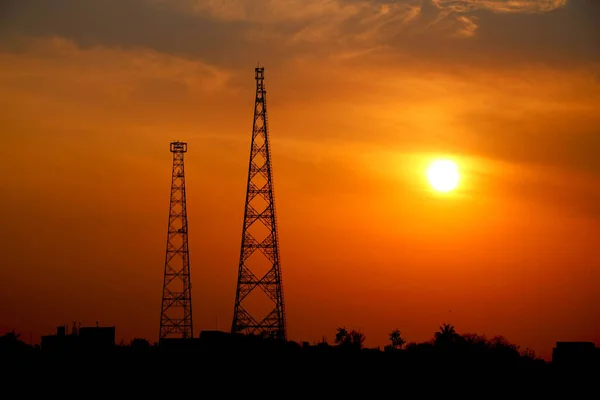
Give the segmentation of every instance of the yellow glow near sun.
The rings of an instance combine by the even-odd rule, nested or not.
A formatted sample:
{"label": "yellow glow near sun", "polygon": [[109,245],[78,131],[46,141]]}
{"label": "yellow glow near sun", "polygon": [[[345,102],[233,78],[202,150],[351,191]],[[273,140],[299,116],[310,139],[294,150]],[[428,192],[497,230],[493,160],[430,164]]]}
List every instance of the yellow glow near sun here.
{"label": "yellow glow near sun", "polygon": [[436,191],[443,192],[449,192],[457,187],[460,179],[460,176],[457,164],[450,160],[437,160],[430,164],[427,170],[427,177],[430,184]]}

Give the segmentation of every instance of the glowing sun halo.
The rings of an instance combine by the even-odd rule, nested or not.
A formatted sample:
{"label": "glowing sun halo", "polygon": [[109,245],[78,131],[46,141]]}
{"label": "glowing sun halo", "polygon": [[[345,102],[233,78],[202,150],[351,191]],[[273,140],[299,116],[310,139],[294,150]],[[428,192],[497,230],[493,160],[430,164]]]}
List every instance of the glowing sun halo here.
{"label": "glowing sun halo", "polygon": [[460,176],[457,164],[450,160],[437,160],[430,164],[427,170],[427,177],[430,184],[436,191],[443,192],[448,192],[456,188],[460,180]]}

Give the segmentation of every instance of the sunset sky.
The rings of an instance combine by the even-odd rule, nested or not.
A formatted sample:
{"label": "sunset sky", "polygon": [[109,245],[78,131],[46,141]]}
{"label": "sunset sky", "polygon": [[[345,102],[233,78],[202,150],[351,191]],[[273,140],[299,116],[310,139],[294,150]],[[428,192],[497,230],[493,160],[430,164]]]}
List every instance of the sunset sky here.
{"label": "sunset sky", "polygon": [[[115,325],[118,341],[140,337],[158,339],[172,157],[169,141],[187,141],[186,168],[194,328],[230,330],[235,294],[255,90],[254,67],[264,65],[288,332],[291,341],[333,341],[338,326],[364,331],[367,346],[384,346],[390,331],[398,327],[407,341],[428,341],[441,323],[452,323],[458,332],[501,336],[548,359],[556,340],[600,341],[600,0],[10,0],[0,3],[0,247],[0,333],[15,328],[34,340],[76,320],[87,324]],[[428,164],[439,157],[452,158],[461,170],[458,190],[447,194],[434,193],[424,176]]]}

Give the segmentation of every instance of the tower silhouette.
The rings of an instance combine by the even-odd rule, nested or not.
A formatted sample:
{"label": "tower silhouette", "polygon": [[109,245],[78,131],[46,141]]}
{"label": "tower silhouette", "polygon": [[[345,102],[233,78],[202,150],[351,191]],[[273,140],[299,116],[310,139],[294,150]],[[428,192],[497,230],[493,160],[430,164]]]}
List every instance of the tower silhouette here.
{"label": "tower silhouette", "polygon": [[267,126],[267,116],[266,93],[264,83],[264,67],[255,68],[256,90],[253,125],[247,186],[237,286],[232,327],[232,333],[255,334],[278,338],[286,339],[286,325],[278,241],[269,139]]}
{"label": "tower silhouette", "polygon": [[164,278],[161,313],[159,341],[166,338],[193,338],[191,288],[188,243],[188,229],[186,205],[186,196],[184,166],[184,155],[187,151],[187,143],[177,141],[170,143],[170,150],[173,154],[173,160],[169,217],[164,274]]}

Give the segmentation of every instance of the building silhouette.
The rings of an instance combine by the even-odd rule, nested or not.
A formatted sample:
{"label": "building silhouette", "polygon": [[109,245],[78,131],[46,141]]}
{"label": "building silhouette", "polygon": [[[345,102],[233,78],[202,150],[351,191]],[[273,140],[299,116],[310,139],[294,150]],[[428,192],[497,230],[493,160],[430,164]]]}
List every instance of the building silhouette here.
{"label": "building silhouette", "polygon": [[41,350],[46,352],[93,351],[101,351],[110,350],[115,347],[115,327],[105,327],[99,326],[85,327],[81,327],[75,324],[69,334],[66,326],[58,326],[57,331],[55,335],[46,335],[41,337]]}
{"label": "building silhouette", "polygon": [[558,367],[579,368],[585,368],[593,366],[600,367],[600,348],[597,348],[593,342],[557,342],[552,354],[552,364]]}

